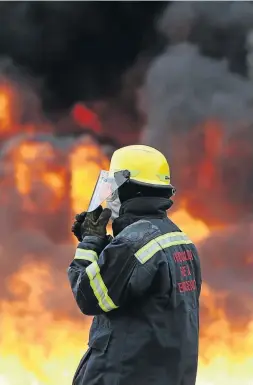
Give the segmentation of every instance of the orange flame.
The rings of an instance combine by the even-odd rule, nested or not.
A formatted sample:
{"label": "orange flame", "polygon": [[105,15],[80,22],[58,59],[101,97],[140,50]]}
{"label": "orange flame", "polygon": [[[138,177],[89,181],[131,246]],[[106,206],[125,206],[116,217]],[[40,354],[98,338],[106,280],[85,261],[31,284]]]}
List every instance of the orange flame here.
{"label": "orange flame", "polygon": [[72,207],[74,212],[79,212],[83,208],[87,208],[91,196],[94,188],[94,184],[98,177],[100,170],[107,170],[109,165],[109,161],[97,146],[95,146],[91,141],[80,145],[76,147],[70,155],[71,175],[71,195]]}
{"label": "orange flame", "polygon": [[6,89],[2,88],[1,90],[0,88],[0,129],[2,132],[7,131],[10,127],[12,123],[11,105],[12,99],[12,94],[10,89]]}

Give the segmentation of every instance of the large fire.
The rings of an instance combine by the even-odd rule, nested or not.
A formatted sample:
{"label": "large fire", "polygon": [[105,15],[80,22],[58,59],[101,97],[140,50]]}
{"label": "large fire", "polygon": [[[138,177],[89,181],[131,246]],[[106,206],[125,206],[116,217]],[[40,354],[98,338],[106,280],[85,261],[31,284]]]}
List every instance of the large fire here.
{"label": "large fire", "polygon": [[[57,144],[52,134],[43,138],[31,134],[18,120],[18,115],[13,115],[13,99],[15,95],[14,89],[5,85],[0,91],[0,136],[11,140],[3,144],[0,156],[1,187],[0,204],[0,259],[1,263],[0,334],[0,385],[70,385],[77,364],[86,347],[89,327],[91,319],[80,314],[70,292],[66,274],[66,269],[73,255],[75,244],[69,230],[75,213],[86,208],[95,182],[100,169],[108,167],[108,159],[96,141],[87,135],[67,143],[59,138]],[[233,318],[228,316],[222,305],[227,293],[213,288],[204,283],[201,300],[202,306],[202,325],[198,385],[253,385],[253,320],[248,318],[244,323],[236,323]],[[187,204],[182,200],[178,209],[173,211],[172,217],[189,235],[198,244],[208,239],[213,230],[205,221],[192,217],[187,208]],[[204,183],[213,179],[212,151],[218,151],[219,143],[219,128],[211,132],[206,127],[209,135],[215,135],[215,146],[207,152],[206,161],[201,165],[209,179],[203,183],[207,191],[210,186]],[[249,265],[252,269],[252,254],[247,256]],[[19,138],[13,134],[28,132]]]}

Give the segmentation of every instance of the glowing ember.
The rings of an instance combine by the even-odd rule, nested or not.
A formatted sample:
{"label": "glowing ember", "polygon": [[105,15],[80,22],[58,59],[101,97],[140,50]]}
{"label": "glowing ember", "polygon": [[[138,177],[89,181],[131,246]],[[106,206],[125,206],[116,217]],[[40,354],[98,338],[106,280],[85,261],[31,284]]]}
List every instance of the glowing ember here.
{"label": "glowing ember", "polygon": [[5,85],[0,87],[0,136],[2,136],[5,134],[9,134],[9,130],[13,132],[14,128],[15,122],[14,108],[14,93],[12,88],[8,85],[9,86]]}
{"label": "glowing ember", "polygon": [[3,131],[9,128],[11,123],[11,117],[9,113],[10,109],[10,104],[9,95],[6,93],[0,91],[0,122],[1,128]]}
{"label": "glowing ember", "polygon": [[96,133],[100,133],[101,131],[101,124],[96,114],[86,107],[85,105],[81,104],[76,104],[72,112],[74,118],[77,123],[82,127],[90,129]]}

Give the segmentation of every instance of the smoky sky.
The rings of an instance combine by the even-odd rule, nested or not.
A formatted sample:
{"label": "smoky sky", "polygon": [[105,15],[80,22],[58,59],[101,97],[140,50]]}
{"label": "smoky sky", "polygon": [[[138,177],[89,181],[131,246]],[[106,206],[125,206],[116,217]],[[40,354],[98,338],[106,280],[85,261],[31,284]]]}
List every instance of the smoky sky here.
{"label": "smoky sky", "polygon": [[[243,66],[247,61],[246,55],[241,61],[240,47],[246,50],[248,34],[253,27],[253,6],[249,3],[226,3],[174,2],[165,11],[157,23],[157,28],[167,39],[167,47],[151,63],[147,72],[143,95],[148,121],[141,139],[147,144],[155,145],[164,152],[171,162],[174,182],[178,188],[179,196],[187,197],[187,209],[195,216],[209,221],[209,225],[215,222],[229,223],[240,220],[253,209],[252,192],[253,180],[252,175],[253,153],[252,149],[253,133],[253,101],[252,80],[236,64],[237,58]],[[241,46],[233,39],[234,33],[244,37]],[[213,46],[220,50],[220,56],[208,50]],[[217,36],[221,30],[225,38],[217,41]],[[225,44],[229,38],[234,41],[234,46]],[[209,40],[203,43],[202,37],[209,35]],[[231,49],[235,50],[232,56]],[[210,123],[209,129],[206,122]],[[214,136],[216,129],[218,134]],[[198,34],[194,34],[198,29]]]}
{"label": "smoky sky", "polygon": [[253,8],[252,3],[243,1],[237,2],[219,2],[215,1],[209,2],[200,1],[202,2],[182,1],[184,2],[174,2],[167,8],[158,24],[158,28],[161,33],[166,35],[169,39],[170,43],[177,43],[181,41],[187,41],[198,46],[200,53],[218,60],[223,59],[227,60],[230,71],[238,73],[242,75],[246,75],[247,69],[245,57],[247,48],[247,41],[246,37],[248,32],[253,26]]}
{"label": "smoky sky", "polygon": [[0,8],[0,57],[10,57],[15,64],[25,70],[34,77],[43,79],[44,89],[42,95],[43,108],[51,110],[67,108],[78,100],[100,100],[116,94],[120,88],[121,75],[133,64],[139,52],[157,50],[157,35],[153,22],[156,16],[166,4],[158,2],[72,2],[23,2],[1,3]]}
{"label": "smoky sky", "polygon": [[[70,108],[77,101],[91,102],[100,101],[107,102],[107,108],[102,112],[95,109],[101,119],[106,132],[114,131],[115,126],[121,125],[123,131],[139,130],[142,124],[136,104],[136,89],[143,80],[147,66],[151,58],[156,57],[168,44],[172,45],[178,42],[187,41],[198,47],[202,55],[216,59],[226,59],[230,71],[246,76],[246,36],[253,23],[253,6],[246,2],[207,3],[199,2],[73,2],[22,2],[0,3],[0,56],[1,60],[7,57],[23,74],[27,73],[33,80],[33,87],[39,83],[39,95],[44,113],[49,114],[51,119],[54,114]],[[141,66],[138,60],[144,57]]]}

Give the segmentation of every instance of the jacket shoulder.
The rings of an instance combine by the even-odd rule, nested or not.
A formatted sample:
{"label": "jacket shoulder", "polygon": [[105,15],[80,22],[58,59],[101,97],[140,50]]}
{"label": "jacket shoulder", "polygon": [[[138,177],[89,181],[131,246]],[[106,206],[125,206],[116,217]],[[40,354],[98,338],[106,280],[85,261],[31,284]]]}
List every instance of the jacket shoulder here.
{"label": "jacket shoulder", "polygon": [[149,221],[147,220],[140,220],[128,226],[119,233],[115,238],[115,239],[122,240],[129,242],[134,243],[137,245],[149,242],[149,241],[157,236],[161,235],[161,233],[158,227]]}
{"label": "jacket shoulder", "polygon": [[168,225],[171,232],[182,232],[182,230],[178,227],[180,226],[176,225],[168,216],[167,221]]}

